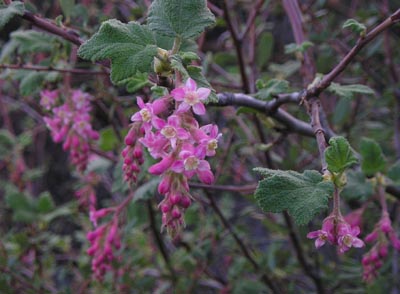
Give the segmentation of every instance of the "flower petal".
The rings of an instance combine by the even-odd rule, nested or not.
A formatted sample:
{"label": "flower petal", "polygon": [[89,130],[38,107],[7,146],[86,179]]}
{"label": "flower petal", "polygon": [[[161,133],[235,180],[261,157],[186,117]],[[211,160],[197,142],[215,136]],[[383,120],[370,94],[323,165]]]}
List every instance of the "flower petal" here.
{"label": "flower petal", "polygon": [[211,90],[207,88],[200,88],[196,90],[198,97],[200,100],[204,100],[207,99],[211,92]]}
{"label": "flower petal", "polygon": [[193,79],[189,78],[188,78],[185,84],[186,89],[190,91],[196,91],[197,87],[197,85],[195,81]]}
{"label": "flower petal", "polygon": [[177,101],[182,101],[184,98],[186,94],[186,92],[184,88],[177,88],[173,90],[172,90],[171,94],[173,98]]}
{"label": "flower petal", "polygon": [[204,115],[206,112],[206,110],[203,104],[204,103],[195,103],[197,104],[193,105],[193,110],[195,114],[200,115]]}

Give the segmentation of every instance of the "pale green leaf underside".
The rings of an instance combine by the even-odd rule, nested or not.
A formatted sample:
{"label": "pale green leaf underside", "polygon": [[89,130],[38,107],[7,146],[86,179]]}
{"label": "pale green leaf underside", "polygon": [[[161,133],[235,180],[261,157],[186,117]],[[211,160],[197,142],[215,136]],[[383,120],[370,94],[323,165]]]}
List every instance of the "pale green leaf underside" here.
{"label": "pale green leaf underside", "polygon": [[115,83],[131,77],[140,72],[147,72],[151,71],[151,64],[155,55],[157,54],[157,47],[153,35],[147,26],[141,25],[137,23],[133,22],[126,24],[114,19],[103,22],[98,32],[94,35],[80,47],[78,53],[80,57],[94,61],[103,60],[109,58],[111,61],[111,80]]}
{"label": "pale green leaf underside", "polygon": [[260,181],[255,193],[255,197],[260,207],[266,212],[281,212],[286,210],[294,219],[297,224],[302,225],[307,224],[317,214],[328,207],[328,200],[333,192],[333,183],[323,181],[321,174],[316,171],[312,171],[308,170],[301,174],[294,171],[287,171],[264,169],[257,168],[256,171],[268,177]]}
{"label": "pale green leaf underside", "polygon": [[23,15],[25,10],[25,8],[24,3],[23,3],[19,1],[13,1],[15,2],[11,2],[11,4],[7,5],[0,4],[0,29],[2,29],[7,23],[9,21],[15,16],[18,15]]}
{"label": "pale green leaf underside", "polygon": [[258,92],[255,94],[256,98],[263,100],[269,100],[275,95],[282,93],[287,92],[289,88],[289,82],[285,80],[275,79],[271,79],[264,85],[262,85]]}
{"label": "pale green leaf underside", "polygon": [[151,30],[167,36],[175,37],[179,36],[185,39],[194,38],[204,31],[205,28],[215,23],[215,18],[208,8],[205,0],[155,0],[151,5],[148,18],[148,24]]}
{"label": "pale green leaf underside", "polygon": [[343,172],[345,169],[354,164],[357,163],[357,159],[355,157],[347,140],[343,137],[334,137],[330,139],[329,144],[330,145],[325,151],[325,158],[328,166],[328,170],[332,172],[339,173]]}
{"label": "pale green leaf underside", "polygon": [[359,84],[345,85],[341,85],[337,83],[331,83],[331,84],[327,89],[333,93],[341,97],[349,99],[353,98],[354,94],[361,94],[372,95],[375,93],[370,87],[363,85]]}
{"label": "pale green leaf underside", "polygon": [[378,143],[374,140],[367,138],[362,138],[360,146],[360,151],[362,158],[361,167],[364,174],[371,176],[378,172],[384,171],[386,164],[386,160],[384,156],[381,148]]}

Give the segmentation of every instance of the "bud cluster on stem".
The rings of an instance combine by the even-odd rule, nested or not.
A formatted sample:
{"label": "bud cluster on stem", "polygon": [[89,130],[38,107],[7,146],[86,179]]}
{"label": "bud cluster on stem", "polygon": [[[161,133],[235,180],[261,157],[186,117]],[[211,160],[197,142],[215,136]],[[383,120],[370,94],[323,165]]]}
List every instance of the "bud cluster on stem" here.
{"label": "bud cluster on stem", "polygon": [[63,142],[63,148],[66,152],[69,149],[72,163],[76,166],[78,171],[83,172],[86,168],[89,158],[91,145],[94,140],[98,140],[99,136],[98,132],[93,129],[90,122],[91,118],[90,114],[91,108],[90,102],[91,96],[79,90],[72,90],[66,98],[64,103],[60,103],[61,99],[60,94],[58,90],[50,91],[45,89],[41,93],[41,99],[40,104],[51,113],[43,118],[47,126],[50,130],[54,142],[59,143]]}

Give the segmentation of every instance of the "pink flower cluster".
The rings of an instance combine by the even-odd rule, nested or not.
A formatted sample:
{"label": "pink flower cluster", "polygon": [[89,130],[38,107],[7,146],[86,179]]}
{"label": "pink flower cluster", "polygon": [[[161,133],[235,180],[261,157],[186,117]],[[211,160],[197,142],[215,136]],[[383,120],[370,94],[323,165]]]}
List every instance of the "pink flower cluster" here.
{"label": "pink flower cluster", "polygon": [[336,217],[333,215],[329,215],[323,222],[322,228],[319,230],[311,232],[307,234],[307,238],[312,239],[316,238],[315,245],[317,249],[324,245],[327,241],[333,245],[337,245],[340,253],[343,253],[347,251],[352,247],[360,248],[364,246],[364,242],[357,237],[360,233],[360,228],[357,226],[352,226],[344,220],[341,216]]}
{"label": "pink flower cluster", "polygon": [[[87,234],[87,238],[92,246],[87,250],[87,254],[93,257],[92,262],[92,270],[97,280],[102,280],[106,272],[112,269],[112,263],[117,259],[114,254],[114,250],[119,250],[121,247],[121,242],[118,227],[118,218],[114,217],[112,221],[105,224],[97,227],[92,231]],[[99,217],[104,217],[113,211],[113,209],[98,210]]]}
{"label": "pink flower cluster", "polygon": [[363,279],[367,282],[372,282],[376,277],[378,273],[376,272],[383,266],[383,259],[387,256],[388,252],[389,241],[395,249],[400,251],[400,241],[397,237],[393,228],[387,211],[384,211],[380,220],[375,226],[374,230],[370,234],[366,236],[365,241],[368,243],[376,242],[376,244],[372,247],[370,251],[363,256],[362,263],[364,270],[363,275]]}
{"label": "pink flower cluster", "polygon": [[[196,82],[189,78],[183,86],[175,89],[168,95],[151,103],[144,103],[142,99],[138,97],[138,105],[140,110],[132,116],[133,125],[131,130],[134,135],[128,134],[126,138],[127,147],[123,150],[125,178],[131,178],[131,170],[137,171],[131,166],[137,157],[133,156],[126,156],[129,152],[127,148],[135,149],[133,142],[141,133],[145,133],[138,141],[148,150],[151,156],[160,161],[148,168],[151,174],[162,176],[158,189],[159,193],[165,196],[164,200],[160,203],[162,214],[162,223],[169,233],[174,234],[184,225],[183,212],[191,205],[191,197],[188,182],[192,177],[197,176],[203,183],[210,184],[214,181],[214,176],[206,157],[214,156],[218,145],[218,140],[221,135],[218,131],[218,127],[210,124],[200,127],[192,112],[198,115],[203,115],[206,111],[203,103],[210,94],[210,90],[206,88],[197,88]],[[169,105],[175,108],[169,110]],[[164,119],[162,115],[169,115]]]}
{"label": "pink flower cluster", "polygon": [[70,152],[71,160],[80,172],[85,171],[90,153],[90,146],[93,140],[97,140],[99,137],[98,131],[93,130],[90,122],[91,118],[89,114],[91,110],[90,101],[90,95],[79,90],[73,90],[71,94],[62,105],[58,105],[59,93],[57,90],[51,91],[45,90],[41,92],[41,99],[40,103],[46,110],[50,111],[50,115],[43,118],[50,129],[54,142],[59,143],[63,142],[63,149]]}

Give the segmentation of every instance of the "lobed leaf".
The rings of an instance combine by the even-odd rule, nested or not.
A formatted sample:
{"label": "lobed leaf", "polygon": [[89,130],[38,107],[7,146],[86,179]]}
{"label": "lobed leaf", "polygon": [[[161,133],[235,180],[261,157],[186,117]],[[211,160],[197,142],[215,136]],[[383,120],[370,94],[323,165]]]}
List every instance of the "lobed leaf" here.
{"label": "lobed leaf", "polygon": [[15,16],[19,15],[23,15],[25,11],[25,7],[23,2],[18,1],[14,1],[9,4],[10,5],[0,4],[0,30]]}
{"label": "lobed leaf", "polygon": [[302,225],[307,224],[317,214],[322,210],[328,208],[328,200],[333,192],[333,183],[324,181],[322,175],[316,171],[307,170],[301,174],[294,171],[287,171],[264,169],[257,169],[257,171],[268,177],[260,181],[255,193],[255,197],[260,207],[266,212],[281,212],[286,210],[294,219],[297,224]]}
{"label": "lobed leaf", "polygon": [[339,96],[344,98],[351,99],[354,97],[354,94],[364,94],[371,95],[375,94],[374,90],[367,86],[359,84],[347,85],[341,85],[337,83],[331,83],[331,85],[326,89]]}
{"label": "lobed leaf", "polygon": [[150,8],[148,18],[148,24],[151,30],[166,36],[175,37],[181,37],[184,39],[194,38],[204,31],[205,28],[214,24],[215,20],[214,16],[208,8],[205,0],[154,0]]}
{"label": "lobed leaf", "polygon": [[126,24],[114,19],[102,23],[98,32],[91,37],[90,39],[80,46],[78,53],[80,57],[94,61],[103,60],[109,58],[111,61],[111,79],[114,84],[134,76],[140,72],[147,72],[151,71],[151,64],[155,55],[157,54],[157,47],[152,33],[147,26],[141,25],[135,22],[131,22]]}
{"label": "lobed leaf", "polygon": [[356,157],[354,155],[350,145],[347,140],[343,137],[334,137],[329,140],[329,147],[325,151],[325,158],[330,172],[341,173],[347,168],[354,164],[358,162]]}
{"label": "lobed leaf", "polygon": [[255,97],[261,100],[269,100],[275,95],[282,93],[287,92],[289,88],[289,82],[285,80],[275,79],[270,79],[272,80],[268,80],[265,84],[261,81],[260,80],[257,84],[259,90],[255,95]]}
{"label": "lobed leaf", "polygon": [[347,200],[360,200],[364,201],[373,195],[374,191],[373,187],[371,182],[367,181],[364,174],[360,171],[349,171],[347,174],[347,183],[343,189],[341,193],[342,197]]}
{"label": "lobed leaf", "polygon": [[359,34],[367,32],[366,31],[366,26],[363,24],[354,19],[349,19],[347,20],[346,20],[342,27],[343,29],[348,28],[352,30],[354,32]]}
{"label": "lobed leaf", "polygon": [[375,140],[367,138],[362,138],[360,146],[360,152],[362,157],[361,168],[365,175],[371,176],[379,172],[383,172],[386,166],[386,160],[384,156],[381,148]]}

